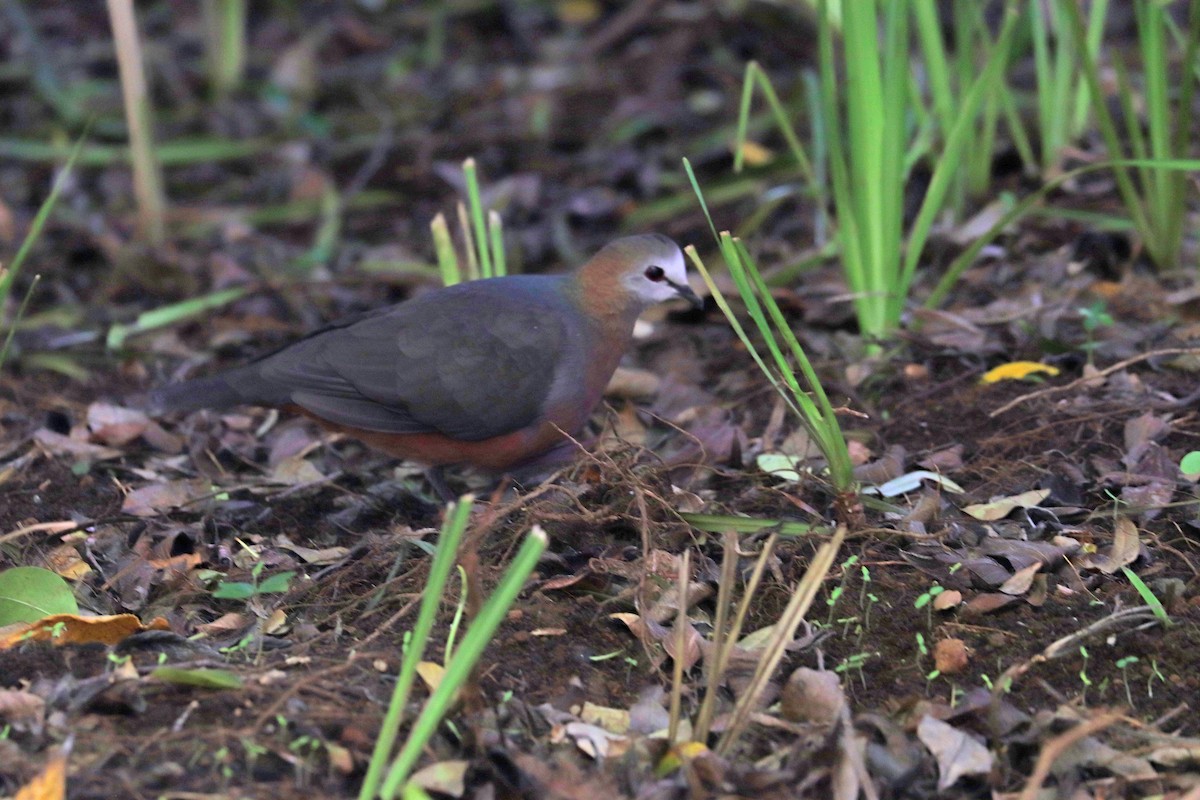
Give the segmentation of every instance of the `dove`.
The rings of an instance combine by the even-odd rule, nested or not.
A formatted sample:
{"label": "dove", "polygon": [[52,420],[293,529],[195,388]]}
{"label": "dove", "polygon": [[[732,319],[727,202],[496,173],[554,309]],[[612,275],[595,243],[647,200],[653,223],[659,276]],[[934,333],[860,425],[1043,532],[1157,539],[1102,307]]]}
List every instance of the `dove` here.
{"label": "dove", "polygon": [[156,414],[249,405],[273,407],[302,414],[330,430],[345,433],[385,453],[429,467],[431,484],[445,498],[448,493],[441,469],[466,465],[496,475],[517,475],[532,468],[567,463],[575,452],[574,441],[586,424],[631,340],[638,315],[652,305],[679,297],[701,307],[701,301],[689,286],[679,245],[664,235],[646,234],[614,240],[569,274],[507,276],[466,282],[428,292],[396,305],[336,321],[270,354],[215,375],[164,386],[150,393],[147,409]]}

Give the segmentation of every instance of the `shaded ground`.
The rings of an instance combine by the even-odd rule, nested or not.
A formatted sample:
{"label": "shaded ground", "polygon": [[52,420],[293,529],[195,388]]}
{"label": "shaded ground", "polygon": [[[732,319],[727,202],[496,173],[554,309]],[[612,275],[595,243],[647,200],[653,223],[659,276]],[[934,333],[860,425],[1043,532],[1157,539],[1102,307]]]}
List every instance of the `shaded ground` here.
{"label": "shaded ground", "polygon": [[[801,21],[766,5],[742,12],[678,2],[650,16],[583,3],[558,7],[492,6],[448,13],[444,59],[427,66],[435,21],[424,9],[296,8],[252,19],[252,88],[216,107],[203,100],[198,18],[171,3],[146,7],[144,22],[165,140],[200,134],[265,144],[260,155],[174,166],[166,173],[177,226],[170,246],[153,251],[131,244],[131,192],[124,166],[84,166],[24,275],[44,273],[0,396],[0,566],[81,564],[75,592],[88,611],[166,618],[169,631],[139,633],[114,647],[25,645],[0,653],[0,687],[41,697],[37,711],[1,717],[0,790],[10,794],[37,772],[52,746],[73,735],[69,796],[352,796],[357,791],[428,566],[424,549],[442,514],[417,472],[301,422],[250,409],[125,427],[124,399],[180,373],[198,374],[267,350],[329,318],[398,300],[435,283],[426,225],[436,211],[451,212],[460,159],[478,158],[517,259],[529,270],[574,263],[619,231],[657,229],[709,252],[709,236],[676,165],[687,154],[714,186],[731,180],[727,155],[742,61],[757,57],[787,86],[805,57]],[[1117,254],[1122,278],[1072,257],[1087,230],[1077,223],[1037,218],[1006,237],[1004,254],[969,271],[948,303],[878,360],[863,358],[835,272],[817,269],[777,290],[835,397],[862,416],[845,417],[871,483],[923,466],[949,475],[966,495],[924,487],[867,504],[868,527],[848,538],[778,681],[798,667],[837,669],[868,751],[867,769],[884,796],[932,796],[938,767],[915,733],[927,713],[986,740],[996,757],[991,773],[958,782],[947,797],[1019,790],[1043,745],[1081,718],[1112,707],[1125,714],[1059,764],[1058,789],[1163,794],[1195,784],[1194,758],[1168,757],[1200,739],[1195,487],[1175,466],[1200,440],[1194,400],[1194,304],[1183,280],[1149,276]],[[655,743],[595,761],[566,723],[586,702],[659,718],[671,668],[661,635],[637,636],[615,613],[670,624],[678,553],[693,547],[692,625],[709,632],[721,537],[688,524],[677,512],[699,511],[822,524],[831,514],[831,495],[816,477],[786,482],[755,469],[759,453],[807,454],[805,441],[717,313],[655,312],[594,427],[601,444],[552,485],[525,495],[470,482],[482,495],[463,560],[475,603],[534,523],[546,528],[551,548],[491,647],[477,682],[424,762],[469,759],[468,796],[494,785],[501,796],[831,796],[822,776],[838,762],[837,727],[801,726],[770,708],[733,752],[657,777]],[[119,119],[111,53],[75,47],[88,33],[107,30],[101,7],[39,4],[30,31],[10,30],[0,113],[12,135],[43,143],[63,128],[29,89],[34,68],[50,66],[62,84],[93,87],[86,108]],[[118,353],[101,346],[109,324],[229,284],[253,287],[249,296],[198,321],[137,337]],[[783,537],[744,631],[777,620],[816,545],[803,537]],[[785,202],[751,236],[766,265],[782,269],[802,257],[811,209]],[[4,166],[8,227],[22,232],[48,184],[48,164],[17,159]],[[238,691],[196,689],[144,678],[161,663],[231,668],[246,680]],[[298,571],[287,592],[234,601],[211,596],[220,580],[248,581],[257,562],[264,575]],[[1025,358],[1062,368],[1044,383],[980,383],[987,368]],[[718,212],[718,224],[734,226],[786,172],[767,169]],[[1029,507],[985,523],[962,508],[1039,488],[1050,492]],[[1174,624],[1156,624],[1139,595],[1119,566],[1130,566],[1166,604]],[[321,197],[334,189],[341,202],[336,247],[321,251]],[[1054,197],[1057,207],[1107,208],[1116,196],[1106,188]],[[963,604],[930,612],[916,601],[934,585],[961,592]],[[965,645],[966,664],[936,663],[932,650],[946,640]],[[1100,301],[1113,320],[1089,335],[1081,311]],[[703,687],[701,660],[687,684],[685,711],[695,712]],[[1100,368],[1162,350],[1083,384],[1089,355]],[[736,660],[721,711],[751,667]],[[1012,691],[988,706],[985,693],[1008,673]],[[441,648],[454,607],[448,602],[434,640]],[[764,535],[744,536],[745,569]],[[28,527],[66,520],[78,531]],[[575,21],[567,6],[597,14]]]}

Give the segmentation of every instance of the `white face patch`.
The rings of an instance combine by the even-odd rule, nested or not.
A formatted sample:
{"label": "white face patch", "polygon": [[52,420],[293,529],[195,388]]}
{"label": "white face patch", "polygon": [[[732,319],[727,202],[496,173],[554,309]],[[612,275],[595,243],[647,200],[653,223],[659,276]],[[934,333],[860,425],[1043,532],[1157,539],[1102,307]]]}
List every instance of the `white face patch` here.
{"label": "white face patch", "polygon": [[[636,262],[622,278],[622,283],[628,291],[647,305],[649,305],[680,297],[679,293],[675,286],[688,287],[688,282],[683,255],[678,246],[664,237],[648,237],[652,246],[648,248],[645,257]],[[655,267],[661,270],[661,277],[658,277]]]}

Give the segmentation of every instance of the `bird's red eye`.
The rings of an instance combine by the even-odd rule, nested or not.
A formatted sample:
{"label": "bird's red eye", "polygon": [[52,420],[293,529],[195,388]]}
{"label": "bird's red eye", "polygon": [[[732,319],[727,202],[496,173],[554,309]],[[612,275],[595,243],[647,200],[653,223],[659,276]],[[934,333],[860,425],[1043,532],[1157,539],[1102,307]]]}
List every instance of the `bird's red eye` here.
{"label": "bird's red eye", "polygon": [[647,279],[653,282],[661,282],[665,277],[665,273],[661,266],[653,265],[647,267],[644,274]]}

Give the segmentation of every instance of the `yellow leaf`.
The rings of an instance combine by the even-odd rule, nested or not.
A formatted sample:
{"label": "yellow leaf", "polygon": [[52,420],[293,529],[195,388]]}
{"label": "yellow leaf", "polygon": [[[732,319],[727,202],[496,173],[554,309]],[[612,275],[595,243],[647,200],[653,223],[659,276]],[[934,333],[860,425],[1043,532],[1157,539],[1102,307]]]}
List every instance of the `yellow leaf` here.
{"label": "yellow leaf", "polygon": [[431,692],[436,690],[444,677],[445,671],[444,667],[436,662],[423,661],[418,664],[417,669],[418,674]]}
{"label": "yellow leaf", "polygon": [[1056,376],[1061,371],[1055,367],[1037,362],[1023,361],[1004,363],[994,368],[983,375],[981,382],[987,384],[996,383],[1003,380],[1023,380],[1034,374],[1044,373],[1050,376]]}
{"label": "yellow leaf", "polygon": [[622,709],[601,706],[585,701],[579,715],[581,720],[587,723],[597,725],[611,733],[623,736],[629,732],[630,724],[630,711]]}
{"label": "yellow leaf", "polygon": [[66,766],[67,758],[65,750],[60,750],[50,758],[42,772],[17,792],[14,800],[63,800],[66,795]]}
{"label": "yellow leaf", "polygon": [[771,162],[775,157],[773,152],[767,147],[752,141],[748,140],[743,143],[741,150],[742,156],[744,161],[747,166],[754,167],[762,166]]}
{"label": "yellow leaf", "polygon": [[602,10],[599,4],[593,0],[565,0],[558,4],[557,13],[560,20],[563,24],[579,26],[586,25],[598,19]]}
{"label": "yellow leaf", "polygon": [[46,558],[47,566],[56,573],[65,579],[75,581],[80,579],[91,572],[91,567],[80,558],[74,546],[70,544],[62,544],[51,551]]}

